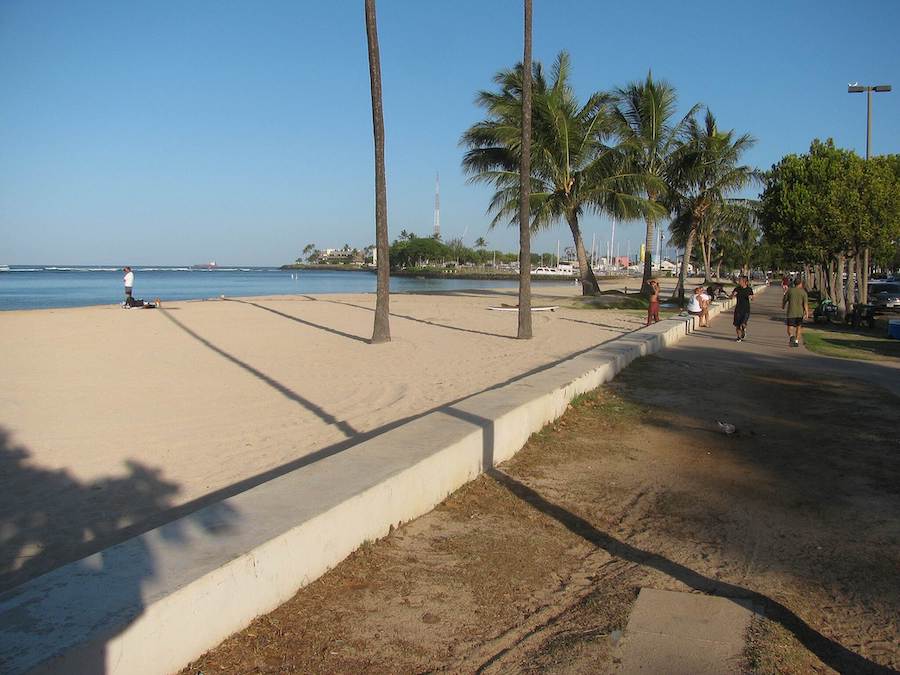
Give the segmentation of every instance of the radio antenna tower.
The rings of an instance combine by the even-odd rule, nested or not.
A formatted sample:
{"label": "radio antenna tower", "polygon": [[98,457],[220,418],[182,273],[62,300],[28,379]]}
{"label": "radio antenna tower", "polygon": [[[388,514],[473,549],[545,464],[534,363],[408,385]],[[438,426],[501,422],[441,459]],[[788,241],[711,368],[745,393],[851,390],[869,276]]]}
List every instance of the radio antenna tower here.
{"label": "radio antenna tower", "polygon": [[436,238],[440,238],[440,206],[439,183],[439,172],[436,175],[436,186],[435,195],[434,212],[433,233]]}

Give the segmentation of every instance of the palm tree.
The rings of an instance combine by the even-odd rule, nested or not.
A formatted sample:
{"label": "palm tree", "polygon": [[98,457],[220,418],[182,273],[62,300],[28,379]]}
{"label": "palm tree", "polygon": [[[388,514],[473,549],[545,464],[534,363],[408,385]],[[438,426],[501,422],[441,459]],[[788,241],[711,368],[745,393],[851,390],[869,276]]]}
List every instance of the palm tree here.
{"label": "palm tree", "polygon": [[[697,239],[700,245],[704,268],[705,281],[719,277],[718,265],[715,276],[711,274],[715,251],[719,266],[725,254],[731,254],[731,257],[739,261],[747,261],[748,247],[754,247],[753,242],[759,239],[758,230],[755,226],[755,204],[749,200],[739,199],[727,199],[712,206],[697,231]],[[755,239],[751,236],[754,231],[757,233]],[[741,262],[742,269],[746,266]]]}
{"label": "palm tree", "polygon": [[[561,52],[554,65],[551,84],[546,81],[541,64],[537,63],[532,68],[534,96],[530,205],[532,230],[543,228],[564,219],[571,231],[579,264],[583,294],[597,294],[599,287],[587,259],[579,219],[586,212],[604,212],[620,220],[641,216],[651,205],[638,195],[645,185],[644,176],[629,169],[626,156],[620,148],[607,146],[603,142],[609,131],[608,107],[609,96],[596,92],[581,106],[569,83],[570,62],[567,53]],[[496,189],[488,210],[495,213],[491,227],[506,219],[511,225],[520,221],[519,179],[522,115],[521,97],[523,69],[520,63],[516,68],[499,72],[494,78],[500,92],[480,92],[476,101],[488,111],[488,119],[474,125],[463,135],[462,144],[469,148],[463,160],[463,167],[471,176],[470,181],[493,184]]]}
{"label": "palm tree", "polygon": [[530,205],[531,140],[532,134],[532,83],[531,79],[532,63],[532,0],[524,0],[524,38],[522,76],[522,99],[519,180],[519,290],[519,299],[517,333],[518,339],[531,339],[533,335],[531,316],[531,283],[530,244],[531,234],[529,209]]}
{"label": "palm tree", "polygon": [[373,122],[373,129],[375,152],[375,189],[377,276],[376,304],[373,330],[372,343],[388,342],[391,338],[389,320],[389,252],[384,144],[384,127],[380,59],[377,31],[375,0],[364,0]]}
{"label": "palm tree", "polygon": [[487,241],[482,237],[480,237],[475,240],[474,245],[475,249],[482,249],[486,248],[487,244]]}
{"label": "palm tree", "polygon": [[742,154],[754,144],[755,140],[748,134],[736,137],[733,130],[725,132],[719,130],[714,115],[707,109],[703,125],[699,124],[693,116],[688,124],[688,140],[678,151],[679,157],[672,162],[673,172],[667,179],[672,188],[667,197],[667,203],[675,216],[670,226],[674,242],[683,244],[685,251],[674,296],[683,302],[686,271],[690,261],[694,242],[706,219],[715,215],[715,210],[723,204],[728,196],[739,191],[756,179],[756,171],[747,166],[738,164]]}
{"label": "palm tree", "polygon": [[645,253],[642,286],[642,293],[649,293],[649,281],[652,276],[652,264],[655,241],[655,227],[659,218],[668,212],[662,205],[662,199],[667,191],[665,178],[673,173],[672,163],[679,156],[677,150],[685,140],[689,122],[699,108],[699,104],[692,107],[684,117],[673,123],[677,102],[675,87],[664,81],[655,81],[649,71],[646,80],[642,82],[633,82],[626,86],[615,90],[612,117],[615,130],[628,154],[630,162],[635,170],[645,175],[648,180],[645,194],[648,201],[655,205],[656,209],[646,211]]}
{"label": "palm tree", "polygon": [[759,201],[753,200],[735,200],[726,205],[732,215],[728,220],[725,235],[727,239],[729,250],[743,275],[749,275],[751,265],[758,259],[761,247],[762,232],[758,224]]}
{"label": "palm tree", "polygon": [[[316,247],[314,243],[309,243],[303,248],[302,253],[303,258],[310,262],[316,257]],[[298,257],[298,261],[300,260]]]}

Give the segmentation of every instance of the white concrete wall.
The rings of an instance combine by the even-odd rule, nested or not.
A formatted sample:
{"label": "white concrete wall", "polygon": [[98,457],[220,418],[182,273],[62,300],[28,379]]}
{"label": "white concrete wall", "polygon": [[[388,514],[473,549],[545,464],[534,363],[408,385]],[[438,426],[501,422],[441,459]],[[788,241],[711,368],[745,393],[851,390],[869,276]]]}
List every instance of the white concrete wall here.
{"label": "white concrete wall", "polygon": [[[366,541],[382,537],[394,526],[422,515],[485,468],[512,457],[536,431],[560,416],[574,397],[606,383],[633,360],[675,343],[693,328],[693,317],[678,317],[636,331],[498,389],[484,392],[421,418],[90,557],[48,573],[0,596],[0,671],[11,674],[28,672],[80,674],[154,675],[176,671],[259,616],[279,606]],[[732,305],[730,301],[711,308],[711,316]]]}

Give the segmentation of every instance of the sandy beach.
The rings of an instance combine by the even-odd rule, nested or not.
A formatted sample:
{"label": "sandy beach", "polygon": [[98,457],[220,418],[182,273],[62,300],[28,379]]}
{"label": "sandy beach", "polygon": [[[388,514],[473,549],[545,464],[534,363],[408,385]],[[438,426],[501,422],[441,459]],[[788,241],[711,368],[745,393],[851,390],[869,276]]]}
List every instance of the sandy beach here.
{"label": "sandy beach", "polygon": [[[486,291],[391,296],[393,342],[370,346],[375,295],[320,295],[166,303],[162,310],[123,310],[116,306],[6,312],[0,315],[0,376],[0,506],[5,514],[0,532],[0,590],[116,541],[336,451],[409,418],[499,384],[640,327],[644,319],[631,311],[567,309],[534,313],[534,340],[516,341],[516,312],[489,311],[488,306],[515,303],[514,291]],[[578,288],[553,287],[553,297],[536,295],[534,304],[565,304],[575,299]]]}

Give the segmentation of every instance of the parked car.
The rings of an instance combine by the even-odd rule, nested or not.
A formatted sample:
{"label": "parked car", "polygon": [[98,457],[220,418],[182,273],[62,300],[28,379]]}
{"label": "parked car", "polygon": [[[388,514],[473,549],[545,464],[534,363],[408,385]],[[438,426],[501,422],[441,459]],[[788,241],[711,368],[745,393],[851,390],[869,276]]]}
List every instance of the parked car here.
{"label": "parked car", "polygon": [[874,305],[877,309],[884,310],[888,309],[893,310],[900,310],[900,282],[874,281],[869,283],[868,292],[869,302]]}

